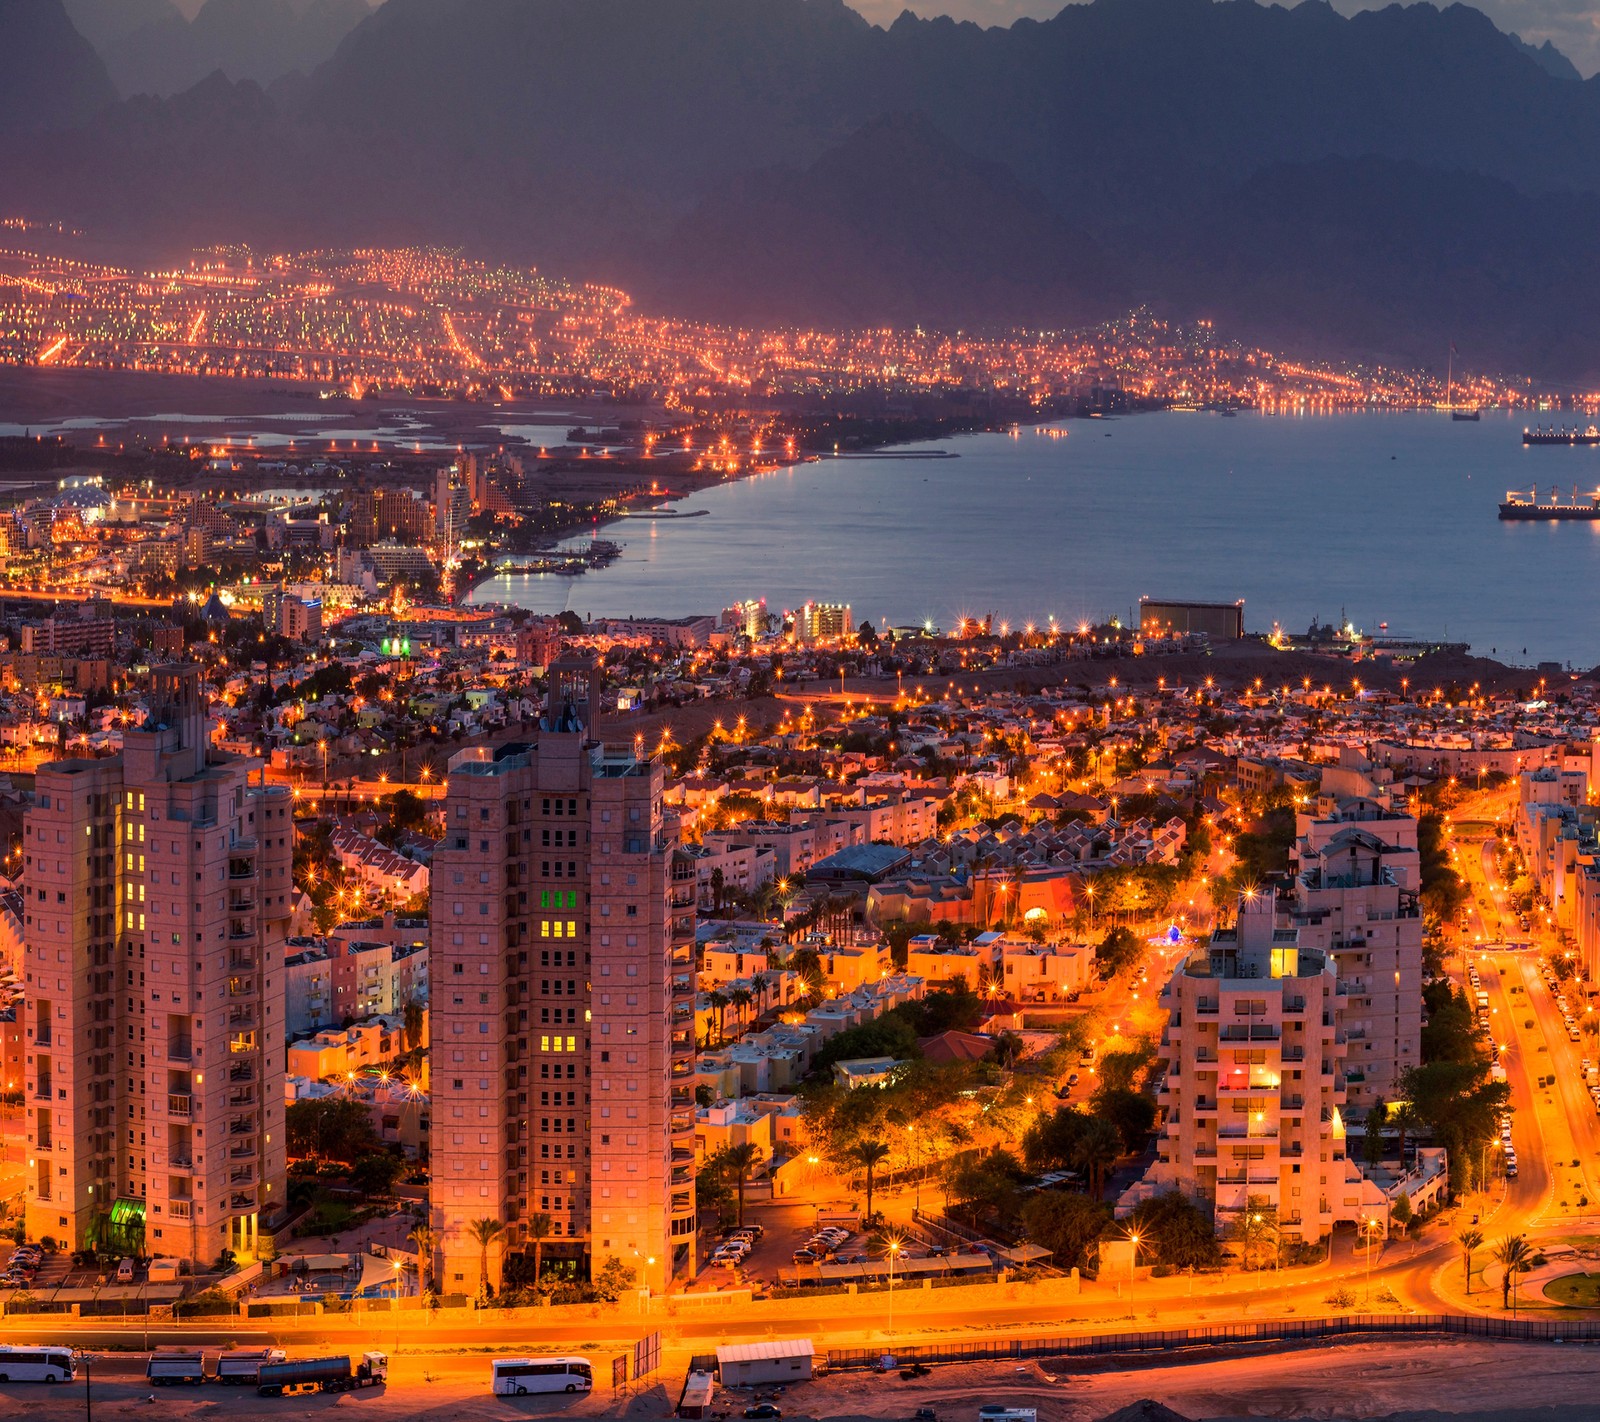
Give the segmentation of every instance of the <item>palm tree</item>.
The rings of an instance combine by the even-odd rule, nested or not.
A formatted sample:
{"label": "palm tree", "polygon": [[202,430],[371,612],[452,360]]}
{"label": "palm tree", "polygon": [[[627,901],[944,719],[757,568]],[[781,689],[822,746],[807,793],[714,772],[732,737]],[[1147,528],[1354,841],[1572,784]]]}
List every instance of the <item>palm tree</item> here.
{"label": "palm tree", "polygon": [[1389,1122],[1398,1132],[1398,1152],[1403,1174],[1405,1157],[1405,1149],[1408,1135],[1422,1124],[1413,1105],[1408,1101],[1401,1101],[1392,1105],[1389,1110]]}
{"label": "palm tree", "polygon": [[725,1034],[725,1014],[731,1000],[719,991],[714,990],[708,994],[708,1004],[717,1014],[718,1045],[723,1042]]}
{"label": "palm tree", "polygon": [[1527,1271],[1532,1258],[1532,1251],[1523,1235],[1505,1236],[1495,1250],[1494,1259],[1503,1267],[1502,1288],[1502,1308],[1514,1308],[1515,1298],[1515,1274]]}
{"label": "palm tree", "polygon": [[1088,1173],[1091,1187],[1091,1198],[1098,1200],[1102,1197],[1106,1175],[1121,1156],[1121,1139],[1116,1127],[1108,1120],[1097,1116],[1088,1123],[1073,1152],[1073,1163]]}
{"label": "palm tree", "polygon": [[1484,1237],[1481,1231],[1469,1226],[1462,1229],[1456,1234],[1456,1240],[1462,1251],[1463,1256],[1466,1284],[1466,1292],[1471,1295],[1472,1259],[1474,1251],[1483,1244]]}
{"label": "palm tree", "polygon": [[1027,865],[1019,860],[1010,871],[1010,889],[1005,906],[1009,913],[1009,921],[1014,924],[1020,911],[1027,872]]}
{"label": "palm tree", "polygon": [[763,1158],[761,1148],[755,1143],[746,1141],[729,1147],[722,1153],[723,1165],[733,1172],[737,1195],[738,1225],[743,1226],[744,1190],[749,1173]]}
{"label": "palm tree", "polygon": [[820,997],[824,983],[824,976],[821,956],[815,948],[803,947],[792,952],[789,961],[789,967],[804,981],[808,995]]}
{"label": "palm tree", "polygon": [[504,1224],[496,1218],[481,1218],[468,1225],[468,1235],[480,1248],[480,1278],[479,1299],[486,1303],[492,1296],[488,1259],[490,1246],[503,1237],[505,1230]]}
{"label": "palm tree", "polygon": [[542,1274],[542,1246],[545,1239],[551,1235],[552,1225],[552,1216],[546,1212],[533,1212],[527,1218],[527,1233],[534,1246],[534,1284],[537,1285]]}
{"label": "palm tree", "polygon": [[745,1022],[748,1016],[748,1009],[754,1001],[754,997],[750,990],[744,987],[734,988],[729,997],[729,1002],[735,1009],[741,1025]]}
{"label": "palm tree", "polygon": [[764,1013],[766,999],[770,996],[773,985],[770,975],[764,972],[757,972],[752,979],[752,986],[755,995],[757,1012],[758,1017]]}
{"label": "palm tree", "polygon": [[421,1291],[425,1294],[431,1291],[433,1258],[436,1242],[435,1232],[428,1224],[419,1222],[410,1231],[408,1238],[417,1253]]}
{"label": "palm tree", "polygon": [[890,1153],[890,1148],[885,1142],[875,1139],[865,1139],[856,1143],[848,1153],[848,1159],[865,1170],[866,1184],[866,1218],[869,1223],[873,1216],[873,1201],[875,1169]]}

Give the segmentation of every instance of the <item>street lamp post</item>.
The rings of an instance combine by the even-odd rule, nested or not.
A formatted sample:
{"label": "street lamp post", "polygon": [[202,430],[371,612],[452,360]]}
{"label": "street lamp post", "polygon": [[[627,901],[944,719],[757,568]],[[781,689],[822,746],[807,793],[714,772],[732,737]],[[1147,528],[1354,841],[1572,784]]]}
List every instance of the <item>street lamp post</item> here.
{"label": "street lamp post", "polygon": [[889,1274],[889,1289],[887,1319],[887,1335],[892,1348],[894,1270],[895,1260],[900,1250],[902,1241],[899,1237],[895,1236],[888,1241]]}
{"label": "street lamp post", "polygon": [[1365,1302],[1364,1307],[1370,1311],[1370,1276],[1372,1257],[1372,1245],[1373,1237],[1376,1231],[1377,1221],[1373,1218],[1368,1218],[1363,1225],[1363,1231],[1366,1236]]}

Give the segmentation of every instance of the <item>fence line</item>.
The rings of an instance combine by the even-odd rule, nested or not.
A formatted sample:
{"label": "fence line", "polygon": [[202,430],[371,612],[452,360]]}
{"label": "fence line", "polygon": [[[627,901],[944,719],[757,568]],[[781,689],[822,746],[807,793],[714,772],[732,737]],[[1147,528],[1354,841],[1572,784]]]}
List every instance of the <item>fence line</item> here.
{"label": "fence line", "polygon": [[[1132,1331],[1099,1335],[1007,1339],[961,1344],[910,1345],[892,1350],[897,1363],[943,1363],[1059,1357],[1087,1357],[1269,1342],[1315,1341],[1324,1339],[1406,1335],[1450,1335],[1524,1341],[1600,1341],[1600,1321],[1523,1320],[1472,1315],[1357,1315],[1221,1325],[1180,1329]],[[828,1367],[843,1370],[878,1367],[884,1348],[829,1350]]]}

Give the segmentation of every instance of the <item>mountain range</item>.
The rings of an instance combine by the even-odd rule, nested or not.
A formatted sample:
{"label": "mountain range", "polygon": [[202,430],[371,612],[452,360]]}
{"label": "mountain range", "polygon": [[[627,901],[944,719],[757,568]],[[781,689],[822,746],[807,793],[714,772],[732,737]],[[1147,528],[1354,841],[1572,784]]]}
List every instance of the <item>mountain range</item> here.
{"label": "mountain range", "polygon": [[341,40],[371,13],[368,0],[206,0],[191,21],[171,0],[64,0],[75,27],[97,48],[121,94],[167,96],[182,92],[219,69],[230,78],[268,84],[292,72],[308,72],[331,56]]}
{"label": "mountain range", "polygon": [[[164,249],[195,243],[439,242],[628,287],[657,309],[724,319],[834,324],[1061,325],[1148,303],[1177,316],[1210,315],[1248,337],[1336,354],[1434,364],[1454,339],[1465,362],[1567,381],[1600,373],[1600,300],[1589,294],[1600,203],[1600,80],[1582,80],[1553,48],[1532,49],[1469,7],[1419,4],[1342,17],[1320,0],[1285,9],[1244,0],[1097,0],[1000,30],[904,15],[885,31],[836,0],[389,0],[353,26],[311,73],[213,73],[183,92],[108,104],[88,97],[51,115],[48,135],[0,147],[0,184],[32,211]],[[0,55],[20,12],[58,12],[62,0],[0,0]],[[289,9],[289,0],[207,0],[206,11]],[[70,0],[80,10],[123,0]]]}

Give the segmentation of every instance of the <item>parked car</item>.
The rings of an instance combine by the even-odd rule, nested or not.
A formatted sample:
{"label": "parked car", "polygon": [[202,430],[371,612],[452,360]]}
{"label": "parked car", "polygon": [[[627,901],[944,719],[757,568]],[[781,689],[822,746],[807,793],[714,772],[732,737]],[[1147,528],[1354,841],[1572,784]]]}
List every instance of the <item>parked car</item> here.
{"label": "parked car", "polygon": [[783,1416],[781,1409],[770,1403],[761,1403],[746,1408],[743,1415],[750,1422],[774,1422]]}

